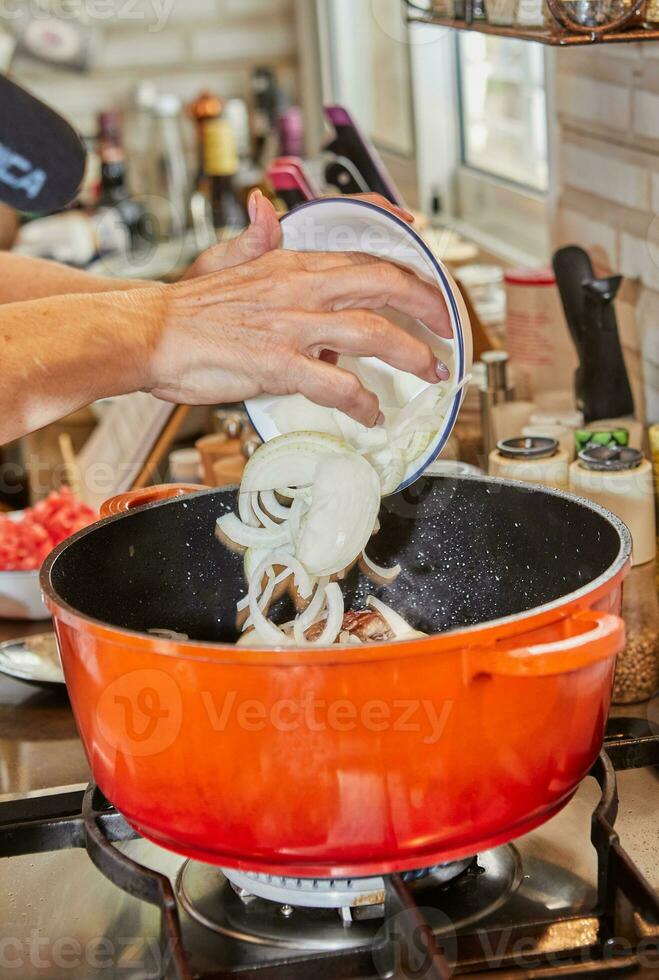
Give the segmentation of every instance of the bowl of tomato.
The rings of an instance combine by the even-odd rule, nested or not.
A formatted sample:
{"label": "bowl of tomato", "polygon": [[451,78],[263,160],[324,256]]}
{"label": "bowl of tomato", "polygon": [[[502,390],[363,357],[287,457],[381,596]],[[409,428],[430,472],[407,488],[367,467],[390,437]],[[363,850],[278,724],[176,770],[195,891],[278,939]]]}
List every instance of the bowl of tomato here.
{"label": "bowl of tomato", "polygon": [[0,515],[0,618],[7,619],[42,620],[49,619],[50,614],[42,600],[39,578],[40,568],[49,553],[68,537],[97,520],[98,516],[90,507],[78,500],[68,487],[50,494],[47,498],[28,509]]}

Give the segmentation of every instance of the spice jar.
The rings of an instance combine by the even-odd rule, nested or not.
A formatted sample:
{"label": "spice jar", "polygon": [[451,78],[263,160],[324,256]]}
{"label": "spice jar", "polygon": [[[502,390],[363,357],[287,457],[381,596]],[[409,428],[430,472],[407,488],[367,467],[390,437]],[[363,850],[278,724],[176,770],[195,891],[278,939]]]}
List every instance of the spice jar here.
{"label": "spice jar", "polygon": [[569,460],[567,452],[559,448],[558,442],[554,439],[542,437],[521,437],[501,441],[498,445],[497,450],[489,456],[489,475],[503,479],[520,481],[563,490],[567,489]]}
{"label": "spice jar", "polygon": [[638,449],[618,446],[590,445],[579,453],[578,460],[570,466],[570,491],[599,504],[614,513],[630,530],[633,541],[633,565],[642,565],[654,561],[656,553],[656,528],[652,466]]}
{"label": "spice jar", "polygon": [[644,701],[652,697],[659,688],[659,601],[657,591],[657,564],[653,561],[633,568],[624,585],[622,614],[626,625],[627,640],[624,652],[618,656],[613,695],[613,703],[624,704]]}

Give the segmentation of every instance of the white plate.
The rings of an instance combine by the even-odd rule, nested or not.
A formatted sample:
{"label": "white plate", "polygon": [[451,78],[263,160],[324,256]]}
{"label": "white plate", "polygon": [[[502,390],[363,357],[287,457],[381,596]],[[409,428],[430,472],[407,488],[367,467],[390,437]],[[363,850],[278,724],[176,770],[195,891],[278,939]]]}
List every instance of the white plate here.
{"label": "white plate", "polygon": [[[468,314],[461,295],[451,276],[425,243],[409,225],[386,210],[370,203],[344,198],[326,198],[302,205],[282,218],[283,244],[285,248],[298,251],[360,251],[405,266],[426,280],[435,283],[443,294],[449,312],[453,333],[453,340],[440,338],[418,321],[410,317],[395,315],[395,321],[410,333],[429,343],[439,358],[446,362],[451,370],[452,379],[459,385],[471,370],[472,358],[472,340]],[[403,489],[413,483],[439,455],[450,437],[464,394],[464,388],[456,396],[434,441],[423,456],[411,464],[399,489]],[[246,408],[253,426],[265,442],[281,434],[271,414],[279,401],[279,397],[263,395],[246,402]],[[375,359],[365,359],[369,371],[377,371],[383,385],[392,384],[393,370],[383,362]],[[419,379],[417,392],[430,385]]]}
{"label": "white plate", "polygon": [[54,633],[45,633],[0,644],[0,672],[18,680],[41,686],[54,686],[61,687],[65,681]]}

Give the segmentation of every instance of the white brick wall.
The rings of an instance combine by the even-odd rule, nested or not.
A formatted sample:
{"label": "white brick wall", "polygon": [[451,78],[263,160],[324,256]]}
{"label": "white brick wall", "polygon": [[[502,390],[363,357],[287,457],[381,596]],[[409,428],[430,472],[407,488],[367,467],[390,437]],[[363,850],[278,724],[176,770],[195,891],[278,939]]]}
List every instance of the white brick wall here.
{"label": "white brick wall", "polygon": [[112,0],[112,7],[104,0],[102,18],[95,21],[97,32],[92,71],[82,76],[42,67],[25,59],[17,59],[14,72],[18,80],[63,112],[86,134],[94,133],[96,115],[101,109],[113,107],[130,109],[132,92],[142,79],[151,79],[163,90],[172,91],[186,99],[191,99],[203,88],[210,88],[225,97],[247,96],[250,70],[257,65],[269,65],[276,68],[279,81],[291,99],[298,99],[297,59],[293,0]]}
{"label": "white brick wall", "polygon": [[618,304],[623,346],[640,413],[648,422],[659,422],[659,202],[659,44],[635,44],[557,52],[554,61],[554,83],[553,102],[558,116],[556,158],[559,162],[553,196],[556,203],[554,244],[578,243],[589,250],[601,271],[618,271],[628,278],[622,301]]}

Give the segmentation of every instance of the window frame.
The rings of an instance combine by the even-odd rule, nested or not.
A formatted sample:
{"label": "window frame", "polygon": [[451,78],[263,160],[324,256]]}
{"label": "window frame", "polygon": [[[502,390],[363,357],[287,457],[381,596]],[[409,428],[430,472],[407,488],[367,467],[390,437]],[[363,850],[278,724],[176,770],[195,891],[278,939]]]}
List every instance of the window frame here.
{"label": "window frame", "polygon": [[[550,190],[546,195],[466,165],[462,155],[456,31],[427,24],[415,24],[408,29],[415,34],[409,44],[412,111],[412,127],[416,148],[416,154],[403,155],[373,141],[409,204],[430,214],[432,198],[438,194],[441,204],[438,221],[450,226],[493,256],[507,263],[536,265],[549,261],[551,249],[552,188],[555,184],[552,151],[554,145],[551,130],[554,59],[552,51],[544,51],[549,158]],[[314,38],[307,29],[301,37],[303,76],[316,75],[315,97],[311,95],[312,106],[307,106],[307,118],[320,117],[323,103],[334,101],[336,89],[332,69],[330,13],[327,0],[315,0]],[[318,139],[322,129],[315,122],[316,146],[311,146],[312,152],[319,150]],[[296,0],[299,11],[307,0]]]}

